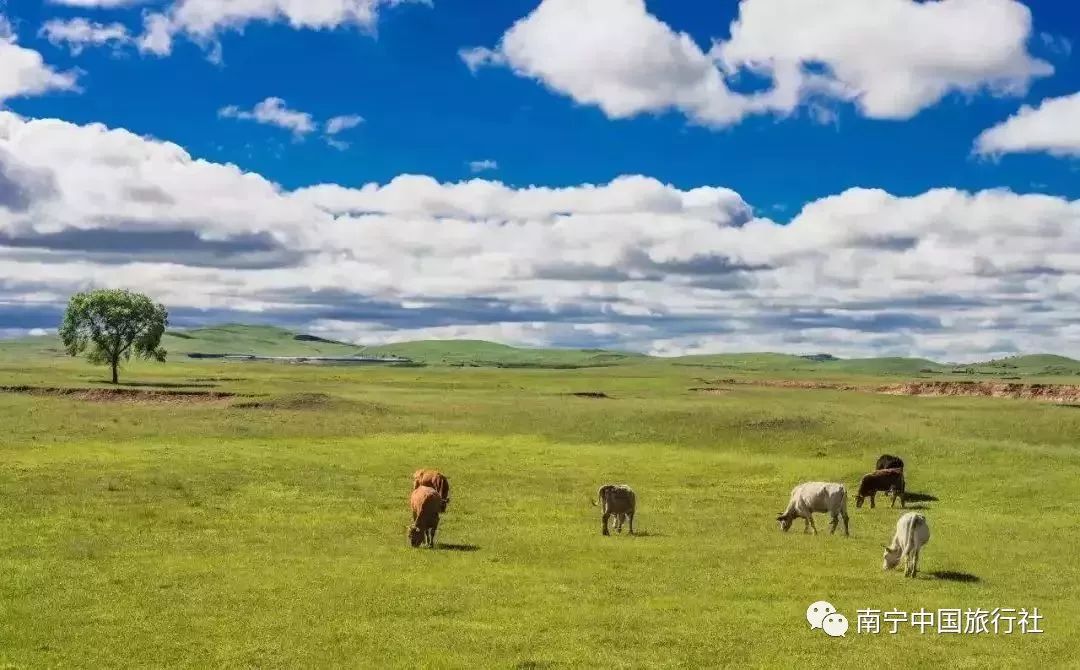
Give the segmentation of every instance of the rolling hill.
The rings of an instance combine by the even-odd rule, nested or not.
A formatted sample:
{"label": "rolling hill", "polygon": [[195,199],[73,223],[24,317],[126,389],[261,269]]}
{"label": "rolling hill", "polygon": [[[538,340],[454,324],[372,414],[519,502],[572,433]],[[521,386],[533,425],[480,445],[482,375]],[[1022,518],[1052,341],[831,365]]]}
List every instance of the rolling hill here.
{"label": "rolling hill", "polygon": [[[441,366],[566,369],[637,364],[662,364],[746,373],[888,376],[962,375],[966,378],[995,378],[1068,377],[1080,375],[1080,361],[1052,354],[1025,355],[972,364],[948,365],[921,358],[888,357],[857,359],[840,359],[824,354],[802,356],[773,353],[753,353],[698,355],[665,358],[651,357],[644,354],[594,349],[526,348],[478,340],[427,340],[367,346],[334,341],[273,326],[228,324],[220,326],[169,331],[163,339],[163,345],[173,359],[227,354],[292,357],[312,357],[391,356],[405,358],[419,364]],[[0,340],[0,360],[10,363],[30,357],[54,357],[63,355],[56,335]]]}

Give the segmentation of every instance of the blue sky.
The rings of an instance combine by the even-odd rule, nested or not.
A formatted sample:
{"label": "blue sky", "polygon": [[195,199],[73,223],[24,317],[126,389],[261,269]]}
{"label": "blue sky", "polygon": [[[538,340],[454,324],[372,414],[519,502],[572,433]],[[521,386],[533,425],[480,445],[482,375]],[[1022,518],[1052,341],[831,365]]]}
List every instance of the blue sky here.
{"label": "blue sky", "polygon": [[[72,162],[92,168],[97,141],[113,142],[124,129],[141,138],[117,180],[136,175],[177,205],[168,214],[118,200],[91,217],[73,206],[103,188],[107,170],[80,179],[39,133],[0,135],[11,192],[35,192],[12,176],[53,172],[61,191],[3,213],[4,178],[0,182],[0,262],[17,264],[0,280],[0,330],[11,335],[51,326],[67,291],[104,284],[163,284],[159,294],[185,326],[222,320],[275,322],[362,341],[476,335],[522,344],[609,345],[663,353],[758,349],[980,357],[1036,349],[1080,354],[1080,336],[1070,329],[1072,258],[1080,193],[1080,110],[1079,5],[1047,0],[945,0],[940,3],[888,0],[876,16],[848,0],[818,1],[815,15],[800,18],[781,0],[693,2],[651,0],[382,2],[378,0],[312,0],[324,13],[297,17],[279,0],[258,0],[247,15],[226,15],[208,1],[7,0],[8,48],[39,54],[42,68],[64,80],[40,85],[25,68],[6,89],[0,64],[0,105],[27,125],[62,119],[70,141],[94,154]],[[231,165],[268,183],[247,215],[212,191],[189,188],[176,164],[146,157],[170,142],[216,169]],[[549,210],[477,203],[456,185],[472,178],[498,183],[510,200],[531,185],[561,190]],[[450,234],[472,258],[476,276],[461,282],[460,256],[440,257],[417,240],[374,250],[404,228],[431,240]],[[629,175],[650,180],[624,204],[581,189]],[[431,177],[414,191],[402,185],[377,202],[358,193],[364,183],[387,187],[403,174]],[[976,139],[1020,111],[1060,99],[1044,115],[1000,129],[981,150]],[[258,121],[255,106],[272,97],[302,130]],[[170,25],[168,52],[143,40],[153,15]],[[261,212],[302,206],[314,213],[260,227]],[[548,255],[542,262],[504,229],[513,222]],[[56,264],[58,279],[27,280],[24,264]],[[326,121],[354,114],[364,121],[328,139]],[[87,27],[121,31],[108,45],[89,41]],[[306,285],[291,278],[314,263],[327,276]],[[705,212],[689,194],[701,187],[716,190]],[[275,258],[253,278],[252,253]],[[410,205],[414,201],[456,204],[447,211]],[[185,248],[171,270],[164,261],[176,244]],[[223,274],[215,278],[187,276],[208,266]],[[454,215],[463,226],[425,229]],[[382,279],[349,285],[353,271]],[[781,96],[785,75],[799,93]],[[551,279],[551,266],[574,269]],[[479,48],[473,68],[462,55]],[[652,197],[678,200],[674,210]]]}

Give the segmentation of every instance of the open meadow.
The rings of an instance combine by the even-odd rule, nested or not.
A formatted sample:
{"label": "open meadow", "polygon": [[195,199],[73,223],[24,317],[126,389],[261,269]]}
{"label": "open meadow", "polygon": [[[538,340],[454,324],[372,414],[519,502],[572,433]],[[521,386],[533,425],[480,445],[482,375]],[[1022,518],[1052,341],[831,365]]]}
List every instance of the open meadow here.
{"label": "open meadow", "polygon": [[[1065,667],[1075,663],[1080,617],[1076,500],[1080,497],[1080,408],[1000,398],[920,398],[824,389],[776,388],[716,381],[755,375],[648,359],[580,369],[498,369],[486,367],[348,367],[186,360],[128,365],[121,379],[134,394],[41,391],[47,388],[105,389],[105,372],[83,361],[8,353],[0,358],[0,464],[0,668],[255,667],[594,668],[697,667],[850,668],[900,658],[904,668]],[[881,547],[891,536],[900,508],[854,509],[857,481],[885,451],[905,458],[909,491],[920,493],[933,532],[914,581],[881,569]],[[856,609],[1038,608],[1044,634],[940,634],[903,625],[897,635],[856,633]],[[795,483],[812,480],[841,481],[849,488],[852,536],[828,535],[826,515],[817,515],[818,536],[803,535],[801,521],[784,535],[774,522]],[[437,467],[450,476],[454,491],[433,550],[408,548],[410,474],[418,467]],[[599,511],[589,503],[602,482],[628,482],[639,492],[638,536],[600,534]],[[827,599],[851,620],[843,639],[808,628],[806,606]],[[152,389],[196,395],[146,395]]]}

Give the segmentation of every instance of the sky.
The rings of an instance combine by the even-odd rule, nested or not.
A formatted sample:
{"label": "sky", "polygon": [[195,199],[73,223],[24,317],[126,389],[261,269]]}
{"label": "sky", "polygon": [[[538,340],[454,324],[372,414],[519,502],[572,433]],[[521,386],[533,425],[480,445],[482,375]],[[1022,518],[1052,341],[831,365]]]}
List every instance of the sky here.
{"label": "sky", "polygon": [[1056,0],[499,0],[0,0],[0,337],[53,331],[72,292],[101,288],[133,288],[165,304],[177,328],[232,322],[269,324],[362,343],[471,337],[527,346],[605,347],[666,355],[744,351],[921,356],[943,361],[977,360],[1028,352],[1080,353],[1080,5]]}

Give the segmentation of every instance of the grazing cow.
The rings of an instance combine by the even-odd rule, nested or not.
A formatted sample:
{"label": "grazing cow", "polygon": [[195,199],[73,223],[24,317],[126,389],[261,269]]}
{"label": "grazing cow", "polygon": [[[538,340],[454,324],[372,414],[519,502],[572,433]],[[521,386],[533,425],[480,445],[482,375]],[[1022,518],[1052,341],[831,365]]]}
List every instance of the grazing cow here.
{"label": "grazing cow", "polygon": [[871,508],[875,508],[875,497],[878,492],[887,492],[891,497],[891,507],[895,506],[898,497],[902,508],[905,507],[905,481],[903,469],[885,469],[866,474],[861,478],[856,498],[856,507],[861,509],[864,499],[869,498]]}
{"label": "grazing cow", "polygon": [[426,542],[428,548],[434,548],[434,541],[439,522],[443,499],[437,490],[428,486],[420,486],[413,490],[410,501],[413,522],[408,528],[408,538],[411,546],[415,548]]}
{"label": "grazing cow", "polygon": [[904,463],[901,458],[889,454],[885,454],[880,456],[875,465],[875,470],[895,469],[904,470]]}
{"label": "grazing cow", "polygon": [[849,518],[847,510],[847,493],[843,483],[808,482],[796,486],[792,491],[787,509],[776,517],[779,526],[784,533],[790,528],[795,518],[801,517],[805,520],[804,533],[811,529],[817,534],[813,519],[813,513],[828,513],[830,517],[830,534],[834,534],[839,521],[843,520],[845,535],[849,535]]}
{"label": "grazing cow", "polygon": [[924,515],[913,512],[907,512],[901,516],[897,523],[895,532],[890,545],[884,545],[883,570],[893,569],[900,563],[901,559],[905,560],[905,576],[916,577],[920,549],[929,542],[930,532],[928,523]]}
{"label": "grazing cow", "polygon": [[428,486],[434,489],[440,494],[442,501],[442,506],[441,511],[445,512],[450,501],[450,487],[448,479],[442,473],[437,470],[429,469],[421,469],[416,471],[413,475],[414,490],[421,486]]}
{"label": "grazing cow", "polygon": [[621,533],[623,521],[628,519],[629,525],[629,534],[634,535],[634,518],[636,510],[636,494],[629,486],[621,484],[617,485],[608,484],[600,487],[597,494],[597,501],[593,501],[593,506],[600,504],[602,513],[602,535],[610,535],[608,527],[609,518],[615,516],[615,531]]}

